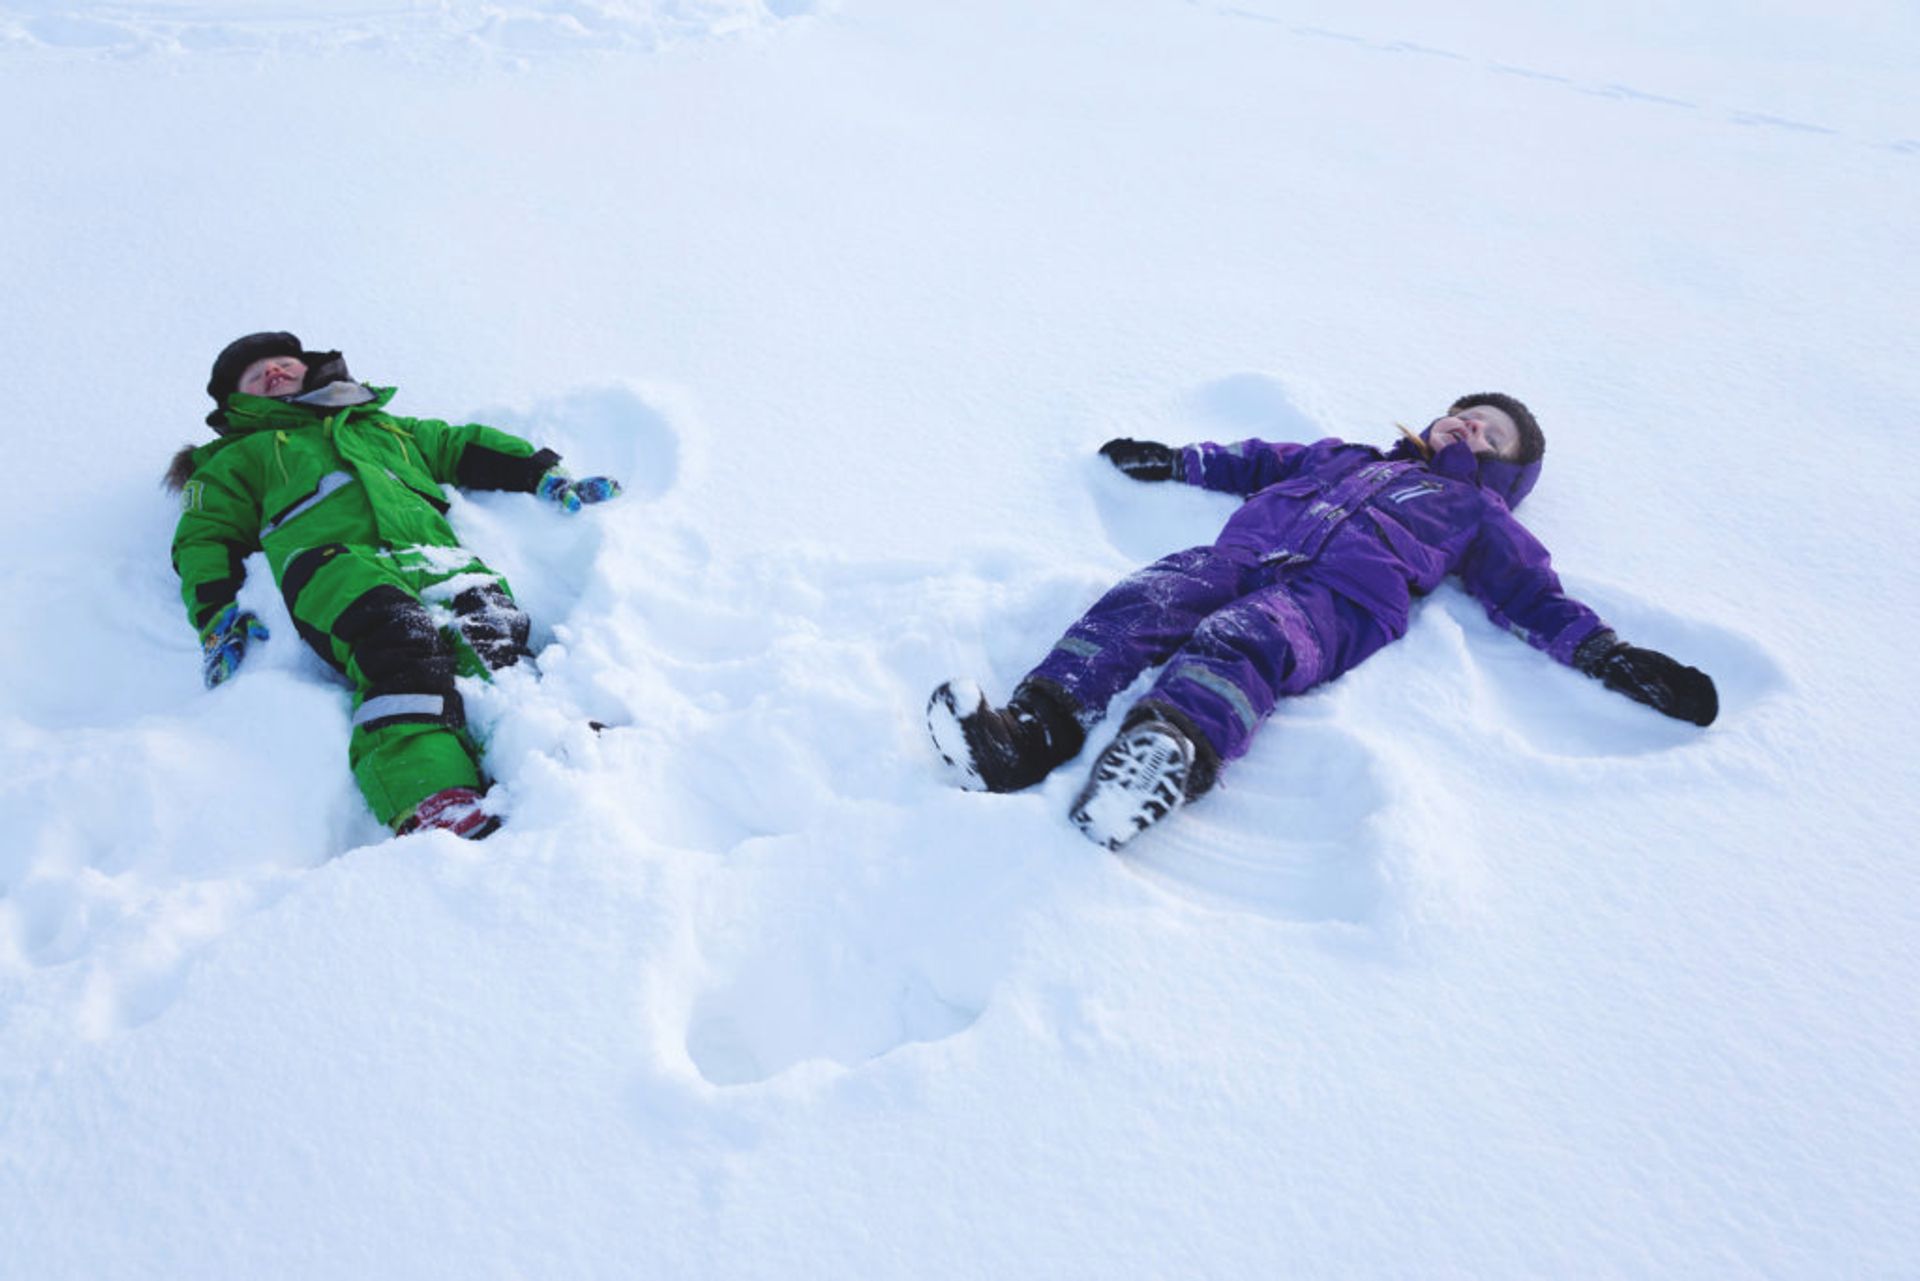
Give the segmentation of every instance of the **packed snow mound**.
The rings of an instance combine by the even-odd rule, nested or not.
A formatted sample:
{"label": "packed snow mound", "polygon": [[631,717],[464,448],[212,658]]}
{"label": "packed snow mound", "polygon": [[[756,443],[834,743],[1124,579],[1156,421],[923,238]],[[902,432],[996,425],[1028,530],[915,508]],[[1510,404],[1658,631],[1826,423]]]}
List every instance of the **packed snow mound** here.
{"label": "packed snow mound", "polygon": [[651,50],[684,43],[765,31],[820,9],[827,0],[407,0],[374,8],[352,0],[318,0],[291,10],[239,0],[151,0],[147,3],[80,5],[30,0],[0,6],[0,49],[81,56],[171,56],[201,54],[262,54],[280,56],[383,54],[415,61],[473,58],[515,61],[544,55],[611,50]]}

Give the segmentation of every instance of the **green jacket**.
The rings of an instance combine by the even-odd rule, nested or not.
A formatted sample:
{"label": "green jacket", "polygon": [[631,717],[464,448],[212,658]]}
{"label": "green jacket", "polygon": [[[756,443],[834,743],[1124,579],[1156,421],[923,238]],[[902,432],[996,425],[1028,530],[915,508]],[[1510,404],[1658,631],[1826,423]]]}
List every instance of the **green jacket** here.
{"label": "green jacket", "polygon": [[444,515],[449,507],[441,485],[531,492],[559,456],[494,428],[394,416],[384,411],[395,390],[381,387],[371,402],[329,411],[241,393],[229,397],[226,434],[193,452],[193,471],[182,492],[182,512],[171,547],[190,620],[199,631],[237,594],[244,578],[243,559],[262,550],[278,585],[290,560],[303,549],[330,544],[400,548],[412,546],[454,547],[458,542]]}

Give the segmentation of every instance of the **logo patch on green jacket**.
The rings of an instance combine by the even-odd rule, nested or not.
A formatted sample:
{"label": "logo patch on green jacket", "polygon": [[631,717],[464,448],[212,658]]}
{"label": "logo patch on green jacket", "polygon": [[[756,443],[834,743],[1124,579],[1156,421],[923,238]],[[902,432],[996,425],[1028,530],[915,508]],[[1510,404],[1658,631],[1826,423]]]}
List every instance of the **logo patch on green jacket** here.
{"label": "logo patch on green jacket", "polygon": [[197,511],[202,509],[204,497],[204,482],[198,481],[190,481],[182,487],[181,498],[183,511]]}

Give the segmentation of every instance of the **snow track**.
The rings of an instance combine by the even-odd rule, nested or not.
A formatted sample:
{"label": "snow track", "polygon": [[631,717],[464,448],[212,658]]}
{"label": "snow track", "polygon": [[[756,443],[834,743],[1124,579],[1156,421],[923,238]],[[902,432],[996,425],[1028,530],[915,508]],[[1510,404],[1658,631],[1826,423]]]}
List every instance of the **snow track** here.
{"label": "snow track", "polygon": [[369,55],[413,62],[492,62],[510,65],[557,55],[594,52],[652,51],[679,44],[764,32],[820,8],[819,0],[413,0],[382,4],[375,0],[316,0],[293,7],[222,0],[85,5],[11,0],[0,4],[0,53],[77,57],[315,57]]}

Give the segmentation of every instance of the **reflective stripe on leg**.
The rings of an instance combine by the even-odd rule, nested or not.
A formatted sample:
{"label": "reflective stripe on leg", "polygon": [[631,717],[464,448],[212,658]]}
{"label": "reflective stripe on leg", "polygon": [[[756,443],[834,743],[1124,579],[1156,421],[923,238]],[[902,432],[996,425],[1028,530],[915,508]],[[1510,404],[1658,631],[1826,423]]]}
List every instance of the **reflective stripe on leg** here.
{"label": "reflective stripe on leg", "polygon": [[389,693],[368,697],[354,713],[351,724],[357,729],[376,729],[398,722],[428,722],[458,726],[465,721],[458,694]]}
{"label": "reflective stripe on leg", "polygon": [[1241,596],[1255,567],[1251,556],[1231,549],[1200,547],[1173,553],[1117,582],[1071,627],[1026,679],[1048,681],[1071,696],[1095,720],[1111,700],[1148,668],[1165,661],[1185,643],[1204,619]]}

